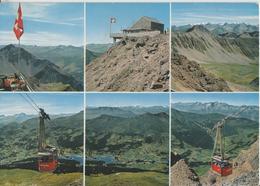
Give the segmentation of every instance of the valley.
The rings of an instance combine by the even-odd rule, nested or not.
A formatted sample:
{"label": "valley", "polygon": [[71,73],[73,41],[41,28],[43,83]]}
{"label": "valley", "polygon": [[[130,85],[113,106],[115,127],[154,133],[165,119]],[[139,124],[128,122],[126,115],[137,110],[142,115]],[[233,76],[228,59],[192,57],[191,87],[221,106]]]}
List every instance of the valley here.
{"label": "valley", "polygon": [[83,179],[82,173],[83,169],[83,112],[82,112],[71,115],[64,114],[53,116],[53,120],[46,123],[47,143],[54,145],[59,149],[59,164],[57,170],[53,173],[41,173],[38,171],[37,160],[37,133],[39,120],[37,116],[23,114],[19,114],[12,116],[2,116],[2,118],[6,118],[5,123],[1,128],[0,135],[0,146],[1,150],[0,155],[0,185],[16,184],[29,185],[33,184],[40,185],[61,185],[82,185]]}
{"label": "valley", "polygon": [[89,64],[90,63],[95,59],[99,57],[106,52],[107,52],[107,51],[111,46],[112,48],[112,44],[110,43],[106,44],[87,44],[86,57],[86,64]]}
{"label": "valley", "polygon": [[[33,89],[41,91],[78,91],[83,89],[83,53],[82,49],[74,47],[67,47],[63,46],[57,47],[48,47],[26,46],[22,46],[19,54],[19,48],[14,45],[8,45],[0,48],[0,59],[2,66],[0,74],[7,76],[13,75],[15,73],[22,73],[25,77],[28,82]],[[18,64],[18,55],[20,55],[20,61]]]}
{"label": "valley", "polygon": [[[138,184],[147,185],[154,185],[158,184],[163,185],[168,185],[168,160],[169,154],[168,147],[169,143],[168,132],[169,125],[168,116],[168,108],[160,107],[106,107],[100,107],[87,110],[87,114],[88,118],[86,122],[87,126],[86,135],[86,156],[87,160],[86,165],[86,183],[95,183],[99,185],[127,184],[132,185]],[[150,114],[148,111],[154,112]],[[101,115],[96,113],[103,113]]]}
{"label": "valley", "polygon": [[[210,83],[208,79],[216,78],[227,83],[224,85],[230,89],[228,91],[258,91],[258,83],[251,83],[258,78],[259,57],[258,48],[258,28],[252,25],[234,24],[216,24],[216,25],[208,23],[209,24],[201,25],[173,26],[172,41],[172,51],[174,55],[184,56],[187,60],[182,62],[182,66],[178,65],[180,58],[175,61],[172,57],[172,85],[175,91],[180,91],[185,89],[189,90],[204,91],[224,91],[222,87],[209,88],[201,82],[197,86],[196,88],[190,87],[189,82],[184,81],[187,79],[194,83],[205,76],[201,76],[197,73],[206,74],[206,84],[217,86],[217,82],[213,83],[211,79]],[[200,66],[200,72],[193,70],[195,68],[189,68],[188,63],[186,68],[182,67],[188,62],[185,61],[190,61],[196,63]],[[181,68],[185,70],[179,73],[182,75],[175,75],[173,72]],[[189,74],[195,77],[195,80],[190,79]]]}
{"label": "valley", "polygon": [[[215,137],[215,131],[213,128],[217,122],[228,116],[241,110],[242,106],[238,106],[230,105],[226,103],[214,102],[203,103],[199,102],[192,102],[186,103],[178,102],[171,104],[173,108],[171,112],[172,122],[172,137],[171,141],[172,149],[172,177],[175,181],[171,180],[173,185],[178,185],[179,182],[196,185],[204,185],[222,183],[228,184],[232,181],[237,180],[237,183],[242,183],[243,179],[249,179],[250,176],[245,174],[250,173],[251,169],[241,168],[243,163],[248,162],[253,165],[254,158],[258,157],[258,147],[256,147],[258,140],[258,127],[259,129],[258,118],[259,108],[256,106],[247,106],[246,110],[238,115],[228,118],[222,130],[224,142],[225,153],[225,157],[232,161],[234,172],[230,176],[224,177],[218,177],[210,169],[210,165]],[[244,156],[246,151],[250,151],[250,148],[252,153],[252,159],[251,155],[247,157]],[[243,161],[241,161],[241,154],[243,154]],[[257,165],[252,171],[258,169]],[[252,179],[256,179],[256,176],[252,176]],[[238,164],[240,168],[235,167]]]}

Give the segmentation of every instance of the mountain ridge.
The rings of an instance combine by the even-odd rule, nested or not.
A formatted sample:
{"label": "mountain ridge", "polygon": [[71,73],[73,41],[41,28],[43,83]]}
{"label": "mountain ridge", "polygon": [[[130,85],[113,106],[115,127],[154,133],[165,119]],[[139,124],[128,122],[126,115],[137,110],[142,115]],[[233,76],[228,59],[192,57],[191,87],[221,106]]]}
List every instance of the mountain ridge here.
{"label": "mountain ridge", "polygon": [[[0,69],[0,73],[9,75],[15,73],[19,70],[19,73],[23,73],[23,74],[28,80],[32,84],[37,88],[38,84],[43,82],[48,84],[49,83],[61,83],[68,84],[75,89],[78,90],[82,88],[82,84],[76,80],[70,75],[63,71],[60,67],[53,63],[45,59],[39,59],[29,52],[22,48],[20,49],[10,44],[0,49],[0,59],[2,63],[2,68]],[[18,56],[21,56],[19,63],[18,62]]]}
{"label": "mountain ridge", "polygon": [[174,103],[172,104],[172,108],[182,111],[191,112],[200,114],[217,113],[221,114],[226,115],[234,114],[240,110],[245,107],[247,107],[248,108],[241,113],[240,113],[238,117],[243,117],[256,121],[258,121],[258,117],[259,107],[257,106],[244,105],[240,106],[231,105],[223,102],[208,102],[204,103],[198,102],[192,102],[188,103],[188,102],[183,103],[181,102],[177,102],[179,103]]}

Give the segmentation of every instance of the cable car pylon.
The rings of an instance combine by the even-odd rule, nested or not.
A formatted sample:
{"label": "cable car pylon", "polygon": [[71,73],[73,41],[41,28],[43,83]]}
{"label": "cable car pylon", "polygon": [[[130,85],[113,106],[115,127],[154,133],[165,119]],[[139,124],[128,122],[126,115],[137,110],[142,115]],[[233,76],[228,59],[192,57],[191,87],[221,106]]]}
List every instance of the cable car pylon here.
{"label": "cable car pylon", "polygon": [[27,96],[25,96],[22,94],[20,94],[31,107],[38,112],[39,116],[38,138],[38,170],[41,172],[53,172],[57,169],[58,165],[58,149],[55,147],[47,144],[46,141],[45,121],[50,120],[51,120],[50,115],[45,112],[43,108],[40,108],[28,94],[24,94]]}
{"label": "cable car pylon", "polygon": [[215,139],[212,156],[211,166],[211,170],[215,173],[221,176],[227,176],[231,174],[232,174],[233,168],[231,161],[226,157],[225,156],[224,137],[222,131],[226,122],[230,117],[234,117],[238,115],[247,109],[246,105],[245,107],[242,107],[237,113],[227,116],[220,121],[216,123],[212,130],[212,131],[216,129],[216,134]]}

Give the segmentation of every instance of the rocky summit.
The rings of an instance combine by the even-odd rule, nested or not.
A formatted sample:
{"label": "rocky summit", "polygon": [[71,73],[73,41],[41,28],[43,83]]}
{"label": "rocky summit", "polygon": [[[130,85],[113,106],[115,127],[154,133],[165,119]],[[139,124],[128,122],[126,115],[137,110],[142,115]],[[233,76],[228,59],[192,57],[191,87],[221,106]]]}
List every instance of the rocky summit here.
{"label": "rocky summit", "polygon": [[171,169],[171,185],[174,186],[187,185],[198,186],[200,185],[199,178],[193,170],[189,168],[189,167],[183,158],[174,164]]}
{"label": "rocky summit", "polygon": [[86,68],[86,80],[87,84],[86,86],[88,91],[165,91],[169,90],[169,35],[161,34],[153,37],[146,36],[142,37],[125,37],[113,46],[105,53],[88,64]]}

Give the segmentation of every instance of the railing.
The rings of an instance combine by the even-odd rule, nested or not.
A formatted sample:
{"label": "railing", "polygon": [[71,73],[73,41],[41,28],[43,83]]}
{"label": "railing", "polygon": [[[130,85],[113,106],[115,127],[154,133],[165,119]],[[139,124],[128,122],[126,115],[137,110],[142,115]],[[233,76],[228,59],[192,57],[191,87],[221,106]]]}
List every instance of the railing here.
{"label": "railing", "polygon": [[121,39],[119,38],[128,37],[137,37],[150,36],[152,37],[160,34],[160,31],[141,31],[143,32],[131,33],[111,33],[110,36],[112,38]]}

